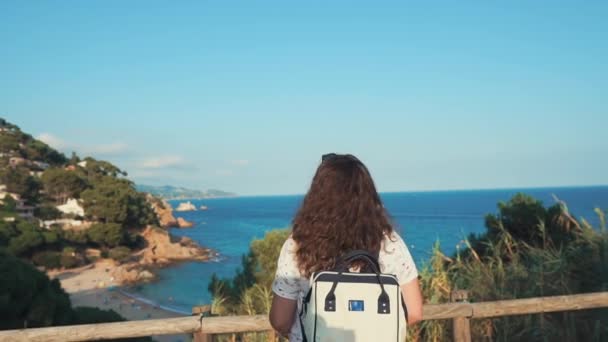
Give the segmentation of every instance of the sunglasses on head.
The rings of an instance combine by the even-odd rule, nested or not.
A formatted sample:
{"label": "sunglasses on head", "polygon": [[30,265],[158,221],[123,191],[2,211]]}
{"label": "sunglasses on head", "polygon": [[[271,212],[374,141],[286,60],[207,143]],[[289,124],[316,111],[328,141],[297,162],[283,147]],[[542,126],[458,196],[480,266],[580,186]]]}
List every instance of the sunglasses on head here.
{"label": "sunglasses on head", "polygon": [[336,159],[341,157],[346,159],[357,160],[359,160],[357,158],[350,154],[343,154],[330,153],[322,155],[321,161],[323,162]]}

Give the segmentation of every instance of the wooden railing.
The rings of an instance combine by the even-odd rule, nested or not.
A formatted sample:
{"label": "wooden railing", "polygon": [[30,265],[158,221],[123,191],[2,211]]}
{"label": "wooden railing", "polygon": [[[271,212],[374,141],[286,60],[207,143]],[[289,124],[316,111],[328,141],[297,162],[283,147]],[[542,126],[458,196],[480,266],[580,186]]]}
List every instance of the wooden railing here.
{"label": "wooden railing", "polygon": [[[62,341],[83,341],[158,335],[189,334],[194,334],[196,341],[207,341],[211,335],[231,333],[271,331],[271,327],[265,314],[256,316],[242,316],[208,317],[197,316],[163,319],[68,326],[0,331],[0,341]],[[464,302],[425,305],[423,309],[424,320],[435,320],[452,319],[454,323],[454,342],[467,342],[471,340],[469,323],[471,319],[552,312],[578,310],[608,307],[608,292],[583,294],[473,303],[466,302],[466,293],[460,293],[453,297],[454,302],[460,300]]]}

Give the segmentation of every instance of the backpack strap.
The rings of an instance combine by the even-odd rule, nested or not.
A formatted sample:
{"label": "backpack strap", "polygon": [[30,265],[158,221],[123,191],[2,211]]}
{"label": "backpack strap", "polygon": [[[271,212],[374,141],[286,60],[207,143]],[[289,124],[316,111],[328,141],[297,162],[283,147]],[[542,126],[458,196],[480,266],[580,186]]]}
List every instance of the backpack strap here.
{"label": "backpack strap", "polygon": [[303,339],[302,341],[304,342],[308,342],[302,318],[304,314],[304,310],[308,308],[307,307],[310,301],[312,292],[312,287],[308,290],[307,294],[302,301],[302,306],[300,311],[298,315],[299,319],[300,325],[301,334]]}

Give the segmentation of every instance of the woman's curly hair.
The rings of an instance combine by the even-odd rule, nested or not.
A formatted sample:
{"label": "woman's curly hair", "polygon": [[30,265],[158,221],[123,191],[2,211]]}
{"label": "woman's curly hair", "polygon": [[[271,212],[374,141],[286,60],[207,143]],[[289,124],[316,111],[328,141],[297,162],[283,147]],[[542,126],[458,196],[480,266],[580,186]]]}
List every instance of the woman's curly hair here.
{"label": "woman's curly hair", "polygon": [[310,188],[292,222],[292,237],[298,246],[297,260],[301,273],[308,277],[314,272],[334,268],[337,258],[353,250],[365,250],[375,254],[380,250],[384,234],[390,235],[393,231],[388,214],[384,208],[368,169],[360,160],[351,155],[332,155],[325,155],[312,181]]}

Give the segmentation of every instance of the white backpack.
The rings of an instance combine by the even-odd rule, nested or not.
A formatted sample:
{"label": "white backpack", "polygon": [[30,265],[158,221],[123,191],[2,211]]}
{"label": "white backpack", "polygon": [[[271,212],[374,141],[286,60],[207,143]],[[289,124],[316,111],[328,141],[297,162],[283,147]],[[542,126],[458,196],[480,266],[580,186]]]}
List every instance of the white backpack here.
{"label": "white backpack", "polygon": [[[310,289],[302,304],[302,309],[299,315],[304,342],[356,342],[385,341],[404,342],[406,335],[406,310],[401,291],[396,276],[387,274],[381,274],[377,259],[366,251],[354,251],[342,257],[335,270],[315,273],[311,276]],[[349,265],[355,261],[363,261],[367,265],[361,273],[349,271]]]}

